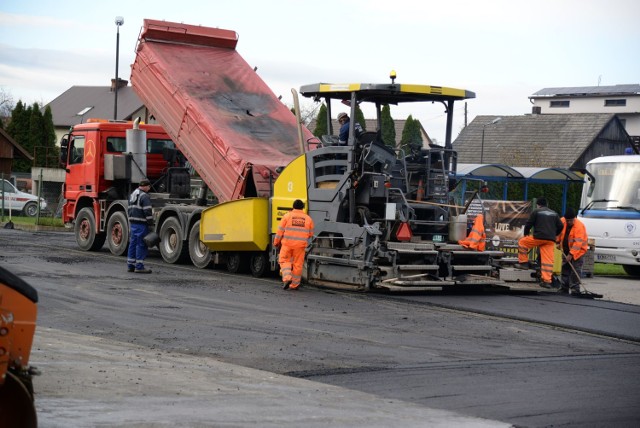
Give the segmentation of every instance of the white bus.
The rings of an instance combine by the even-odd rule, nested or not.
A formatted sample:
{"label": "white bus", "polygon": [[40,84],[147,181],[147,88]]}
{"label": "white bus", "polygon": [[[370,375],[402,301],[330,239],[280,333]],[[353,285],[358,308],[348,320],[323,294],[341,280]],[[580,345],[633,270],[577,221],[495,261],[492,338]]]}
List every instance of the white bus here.
{"label": "white bus", "polygon": [[579,219],[585,224],[589,237],[595,239],[595,262],[620,264],[629,275],[640,277],[640,155],[623,155],[621,156],[607,156],[594,159],[588,162],[581,202],[581,207],[578,214]]}

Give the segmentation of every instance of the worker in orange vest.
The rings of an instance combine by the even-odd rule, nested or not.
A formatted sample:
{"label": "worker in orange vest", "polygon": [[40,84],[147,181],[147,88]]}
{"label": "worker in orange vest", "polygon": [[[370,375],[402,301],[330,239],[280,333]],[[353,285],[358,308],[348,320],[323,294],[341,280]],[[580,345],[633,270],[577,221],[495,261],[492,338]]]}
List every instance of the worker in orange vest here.
{"label": "worker in orange vest", "polygon": [[276,248],[280,248],[279,261],[283,284],[283,289],[297,289],[301,281],[306,246],[310,245],[313,236],[314,224],[312,219],[303,210],[305,206],[303,201],[296,199],[293,204],[293,210],[284,215],[280,223],[275,237],[274,244]]}
{"label": "worker in orange vest", "polygon": [[583,256],[588,252],[588,237],[584,223],[577,219],[574,208],[567,208],[565,215],[561,220],[564,226],[556,242],[558,249],[562,250],[564,255],[561,272],[562,284],[559,292],[578,296],[581,294],[580,287],[580,279],[575,273],[581,273],[584,260]]}
{"label": "worker in orange vest", "polygon": [[[547,207],[547,202],[545,198],[538,198],[537,203],[537,209],[533,211],[526,223],[524,229],[524,236],[518,242],[518,258],[519,262],[514,267],[524,269],[528,269],[528,253],[529,249],[537,247],[540,249],[540,257],[541,281],[539,285],[544,288],[552,288],[552,279],[554,259],[554,251],[556,239],[562,230],[563,225],[558,214]],[[528,235],[533,227],[533,236]]]}
{"label": "worker in orange vest", "polygon": [[464,240],[458,241],[458,244],[468,249],[471,249],[479,251],[484,251],[486,248],[486,235],[484,225],[484,218],[482,214],[478,214],[475,219],[471,230],[468,236]]}

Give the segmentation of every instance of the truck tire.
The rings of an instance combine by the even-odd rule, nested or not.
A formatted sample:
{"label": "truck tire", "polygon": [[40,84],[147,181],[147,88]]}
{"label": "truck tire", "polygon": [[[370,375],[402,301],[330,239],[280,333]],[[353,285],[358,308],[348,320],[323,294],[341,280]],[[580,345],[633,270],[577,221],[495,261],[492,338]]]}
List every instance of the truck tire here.
{"label": "truck tire", "polygon": [[228,252],[226,258],[226,262],[227,270],[231,273],[241,273],[246,272],[248,263],[248,253],[244,252]]}
{"label": "truck tire", "polygon": [[256,252],[252,253],[249,268],[253,277],[260,278],[266,275],[270,268],[268,253],[264,252]]}
{"label": "truck tire", "polygon": [[166,262],[172,264],[185,262],[188,258],[189,253],[188,244],[185,242],[184,235],[180,222],[174,217],[170,217],[165,220],[160,229],[160,239],[161,241],[159,247],[162,258]]}
{"label": "truck tire", "polygon": [[129,239],[129,228],[127,216],[121,210],[112,214],[107,223],[107,228],[106,235],[108,247],[112,254],[119,256],[127,254]]}
{"label": "truck tire", "polygon": [[105,241],[106,237],[104,233],[97,233],[97,230],[95,220],[92,209],[87,207],[80,210],[76,218],[74,228],[74,232],[77,244],[83,251],[97,251],[101,249]]}
{"label": "truck tire", "polygon": [[200,229],[200,219],[194,223],[189,234],[189,255],[193,265],[199,268],[208,268],[212,263],[212,253],[200,240],[199,227]]}

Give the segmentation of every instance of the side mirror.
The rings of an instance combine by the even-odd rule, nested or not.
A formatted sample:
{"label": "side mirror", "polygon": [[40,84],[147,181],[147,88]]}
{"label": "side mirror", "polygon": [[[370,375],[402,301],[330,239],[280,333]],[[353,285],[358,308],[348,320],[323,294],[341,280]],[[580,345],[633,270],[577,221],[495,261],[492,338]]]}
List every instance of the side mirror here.
{"label": "side mirror", "polygon": [[67,164],[68,148],[69,144],[69,140],[68,135],[66,135],[62,137],[60,144],[61,149],[60,150],[60,166],[64,168]]}
{"label": "side mirror", "polygon": [[595,188],[595,180],[592,180],[589,178],[590,183],[587,191],[587,196],[590,197],[592,196]]}

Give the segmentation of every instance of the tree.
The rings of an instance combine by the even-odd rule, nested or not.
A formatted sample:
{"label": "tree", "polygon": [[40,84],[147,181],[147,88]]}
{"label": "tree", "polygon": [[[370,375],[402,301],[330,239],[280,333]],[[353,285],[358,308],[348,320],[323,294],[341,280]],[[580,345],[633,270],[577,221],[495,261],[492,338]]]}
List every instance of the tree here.
{"label": "tree", "polygon": [[390,108],[388,104],[385,104],[382,109],[381,114],[381,118],[382,138],[384,143],[388,146],[394,148],[396,147],[395,138],[396,140],[395,124],[390,112]]}
{"label": "tree", "polygon": [[359,123],[362,127],[363,131],[366,131],[366,121],[363,113],[359,106],[360,105],[356,105],[355,119],[357,123]]}
{"label": "tree", "polygon": [[14,105],[13,98],[10,93],[6,92],[3,88],[0,88],[0,129],[4,129],[6,123],[10,120],[12,109],[13,111]]}
{"label": "tree", "polygon": [[319,109],[318,113],[316,117],[316,125],[313,131],[313,135],[320,139],[322,135],[328,135],[329,133],[327,127],[327,122],[326,118],[327,110],[326,104],[322,103]]}
{"label": "tree", "polygon": [[406,120],[404,128],[403,128],[400,146],[406,153],[410,153],[412,146],[418,149],[422,148],[423,142],[420,130],[420,123],[417,119],[413,119],[412,115],[409,115]]}
{"label": "tree", "polygon": [[7,128],[7,133],[30,154],[34,155],[34,161],[32,165],[30,161],[20,159],[16,160],[13,165],[13,170],[21,172],[29,172],[32,166],[55,166],[58,155],[58,150],[56,146],[54,127],[50,107],[45,108],[44,115],[38,103],[34,103],[31,107],[26,108],[21,99],[11,113],[11,120]]}

